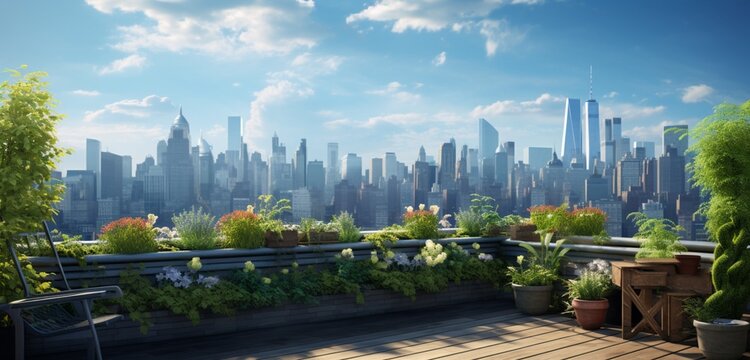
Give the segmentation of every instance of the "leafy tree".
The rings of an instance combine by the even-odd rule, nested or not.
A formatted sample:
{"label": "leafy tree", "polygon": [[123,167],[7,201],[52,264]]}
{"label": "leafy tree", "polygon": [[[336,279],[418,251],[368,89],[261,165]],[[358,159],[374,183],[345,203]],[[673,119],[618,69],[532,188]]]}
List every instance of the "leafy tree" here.
{"label": "leafy tree", "polygon": [[5,81],[0,84],[0,238],[4,240],[20,232],[38,228],[41,221],[50,219],[56,212],[52,205],[60,200],[64,190],[64,185],[51,182],[51,175],[56,163],[70,151],[58,146],[55,126],[63,117],[53,111],[55,101],[46,88],[47,84],[41,80],[46,74],[42,72],[31,72],[24,75],[19,70],[8,70],[14,81]]}
{"label": "leafy tree", "polygon": [[750,154],[750,100],[741,105],[723,104],[716,107],[714,113],[701,121],[691,134],[696,140],[689,150],[695,153],[692,182],[707,195],[711,196],[710,201],[702,206],[702,210],[707,216],[707,228],[713,241],[717,242],[712,270],[712,280],[716,291],[705,301],[704,308],[711,317],[724,317],[737,318],[741,315],[747,300],[750,296],[750,223]]}

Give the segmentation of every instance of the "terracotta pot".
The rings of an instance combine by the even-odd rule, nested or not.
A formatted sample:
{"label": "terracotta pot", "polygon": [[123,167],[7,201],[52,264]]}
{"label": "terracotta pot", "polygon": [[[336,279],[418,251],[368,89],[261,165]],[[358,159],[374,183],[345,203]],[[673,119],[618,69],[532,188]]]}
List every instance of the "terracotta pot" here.
{"label": "terracotta pot", "polygon": [[693,275],[697,274],[700,266],[701,258],[699,255],[686,255],[683,254],[679,255],[674,256],[679,262],[677,269],[677,274]]}
{"label": "terracotta pot", "polygon": [[572,302],[572,306],[575,312],[576,320],[583,329],[588,330],[595,330],[600,328],[606,319],[607,311],[609,307],[609,303],[607,299],[597,300],[586,300],[574,299]]}
{"label": "terracotta pot", "polygon": [[698,345],[701,352],[709,359],[737,359],[741,358],[746,347],[747,335],[750,323],[740,320],[734,320],[718,319],[711,322],[702,322],[695,320],[693,322],[697,332]]}
{"label": "terracotta pot", "polygon": [[545,313],[549,310],[553,289],[553,285],[535,286],[529,286],[514,284],[512,286],[516,306],[518,310],[526,314],[533,315],[540,315]]}

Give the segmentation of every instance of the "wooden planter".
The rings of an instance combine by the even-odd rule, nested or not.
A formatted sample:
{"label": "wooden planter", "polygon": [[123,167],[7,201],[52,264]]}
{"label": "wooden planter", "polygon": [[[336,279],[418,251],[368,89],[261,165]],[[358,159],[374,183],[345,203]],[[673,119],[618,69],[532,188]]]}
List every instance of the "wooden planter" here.
{"label": "wooden planter", "polygon": [[537,229],[536,225],[532,224],[520,224],[516,225],[511,225],[509,231],[510,238],[514,240],[529,241],[540,241],[539,235],[535,233]]}
{"label": "wooden planter", "polygon": [[338,232],[332,231],[327,231],[325,232],[310,232],[308,236],[308,244],[330,244],[339,242],[339,236]]}
{"label": "wooden planter", "polygon": [[266,247],[271,248],[277,248],[296,247],[299,241],[298,234],[297,230],[282,230],[281,234],[272,231],[268,231],[265,233]]}

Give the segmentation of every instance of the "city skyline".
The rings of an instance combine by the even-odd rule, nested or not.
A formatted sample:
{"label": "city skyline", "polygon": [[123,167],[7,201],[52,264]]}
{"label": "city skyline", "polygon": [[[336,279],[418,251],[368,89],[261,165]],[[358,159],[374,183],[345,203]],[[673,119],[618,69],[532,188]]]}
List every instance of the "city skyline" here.
{"label": "city skyline", "polygon": [[76,152],[60,164],[60,170],[84,169],[86,137],[101,140],[101,150],[131,156],[133,164],[141,162],[147,153],[156,156],[156,141],[168,138],[170,122],[182,104],[191,124],[191,142],[197,145],[201,131],[217,153],[227,149],[227,116],[241,116],[250,152],[260,151],[266,159],[271,154],[268,141],[275,130],[288,146],[291,157],[299,139],[308,138],[306,159],[327,159],[326,143],[339,142],[338,157],[357,152],[367,169],[371,159],[394,151],[401,162],[412,163],[421,144],[433,158],[447,139],[477,147],[476,119],[485,117],[500,133],[499,142],[514,141],[518,152],[530,146],[560,149],[564,98],[589,99],[590,69],[593,65],[593,97],[599,103],[599,119],[622,117],[622,136],[637,141],[655,142],[660,151],[663,125],[692,125],[716,104],[750,97],[741,64],[748,50],[732,43],[749,35],[740,15],[749,5],[736,1],[705,3],[698,2],[620,3],[525,1],[514,2],[436,1],[429,6],[417,0],[404,7],[401,1],[377,1],[361,4],[319,1],[195,3],[91,0],[63,3],[20,2],[0,4],[0,23],[16,34],[8,40],[14,51],[3,53],[0,63],[5,69],[28,63],[33,70],[47,70],[61,112],[68,116],[59,129],[61,142]]}

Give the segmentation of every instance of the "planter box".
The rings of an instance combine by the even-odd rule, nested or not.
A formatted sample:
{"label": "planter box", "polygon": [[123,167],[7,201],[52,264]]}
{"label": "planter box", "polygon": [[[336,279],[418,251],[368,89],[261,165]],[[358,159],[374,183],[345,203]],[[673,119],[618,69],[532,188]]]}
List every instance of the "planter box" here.
{"label": "planter box", "polygon": [[279,248],[294,247],[298,245],[298,232],[295,230],[283,230],[280,234],[270,231],[265,232],[266,247],[271,248]]}
{"label": "planter box", "polygon": [[308,244],[331,244],[339,242],[339,232],[309,232]]}
{"label": "planter box", "polygon": [[540,236],[534,232],[538,229],[535,224],[521,224],[519,225],[511,225],[509,231],[510,238],[514,240],[531,241],[540,241]]}
{"label": "planter box", "polygon": [[[429,308],[475,301],[496,299],[501,297],[501,293],[491,285],[473,282],[466,282],[461,284],[452,284],[441,293],[420,293],[414,301],[407,297],[388,290],[376,289],[364,291],[365,304],[356,304],[354,295],[336,295],[319,297],[316,304],[290,304],[277,307],[246,310],[229,317],[209,314],[204,314],[199,324],[194,325],[185,317],[166,311],[150,312],[153,325],[145,336],[140,332],[139,324],[128,319],[117,322],[108,327],[99,329],[99,337],[103,347],[188,338],[287,325],[317,322],[374,315],[402,311],[420,311]],[[71,346],[69,335],[48,338],[34,337],[29,339],[28,350],[37,353],[50,353],[80,348],[80,344]]]}

